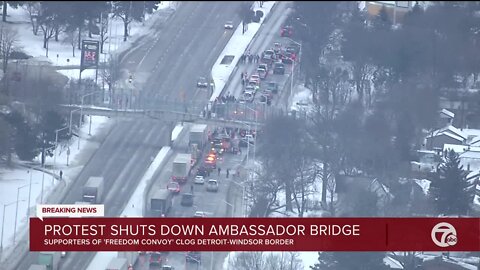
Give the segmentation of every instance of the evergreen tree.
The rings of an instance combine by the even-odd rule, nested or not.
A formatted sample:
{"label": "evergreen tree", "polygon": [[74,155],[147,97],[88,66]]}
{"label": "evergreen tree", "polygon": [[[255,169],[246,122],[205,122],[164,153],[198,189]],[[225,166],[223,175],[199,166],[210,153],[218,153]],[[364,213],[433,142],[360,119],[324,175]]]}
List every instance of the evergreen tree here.
{"label": "evergreen tree", "polygon": [[469,212],[470,204],[473,199],[473,190],[466,179],[468,172],[464,171],[458,155],[451,149],[446,155],[445,162],[440,165],[436,174],[430,186],[429,192],[431,197],[433,200],[439,214],[452,215],[465,215]]}
{"label": "evergreen tree", "polygon": [[32,128],[21,114],[15,111],[9,115],[6,119],[11,125],[14,129],[14,140],[13,142],[16,153],[20,160],[24,160],[29,161],[33,159],[40,151],[38,147],[38,142],[39,142],[37,134],[33,128]]}

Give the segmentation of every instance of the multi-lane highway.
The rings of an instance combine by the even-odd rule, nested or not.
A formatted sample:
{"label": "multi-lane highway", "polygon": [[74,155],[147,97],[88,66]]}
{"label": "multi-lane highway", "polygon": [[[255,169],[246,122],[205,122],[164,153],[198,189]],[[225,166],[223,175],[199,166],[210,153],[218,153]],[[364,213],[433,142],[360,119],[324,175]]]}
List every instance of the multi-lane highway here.
{"label": "multi-lane highway", "polygon": [[[245,157],[246,153],[244,150],[243,154],[237,155],[227,153],[217,162],[217,166],[221,168],[221,172],[219,176],[217,171],[213,171],[210,176],[205,178],[206,181],[213,179],[217,180],[219,184],[219,188],[218,192],[210,192],[206,191],[206,184],[193,184],[193,178],[196,170],[192,170],[192,175],[188,182],[183,186],[179,195],[175,196],[169,216],[180,217],[193,217],[196,211],[201,211],[212,217],[241,216],[242,210],[241,200],[234,201],[233,195],[228,197],[229,189],[239,186],[230,182],[241,181],[241,178],[237,179],[233,177],[234,171],[241,164]],[[175,152],[158,174],[154,176],[155,181],[150,190],[151,193],[158,189],[165,189],[171,178],[173,160],[177,153],[185,153],[188,146],[188,132],[184,132],[176,141]],[[198,270],[216,269],[220,269],[226,253],[201,253],[202,262],[199,266]],[[184,252],[170,252],[167,258],[167,264],[174,266],[177,269],[197,269],[195,264],[186,264]],[[194,202],[192,206],[183,206],[180,204],[182,192],[190,192],[191,185],[193,185]],[[139,269],[149,269],[145,264],[149,264],[144,260],[139,260],[137,267]],[[229,178],[226,178],[226,170],[230,168],[230,173]],[[188,125],[184,126],[188,131]],[[241,195],[241,191],[236,193]]]}
{"label": "multi-lane highway", "polygon": [[[126,55],[122,62],[122,67],[130,70],[135,74],[135,78],[141,79],[142,72],[145,78],[144,85],[140,81],[135,83],[148,98],[151,104],[155,104],[155,99],[177,95],[182,88],[186,91],[186,98],[195,98],[195,83],[198,76],[207,74],[232,33],[225,30],[223,26],[226,20],[235,20],[238,24],[238,9],[240,2],[225,3],[219,2],[182,2],[173,16],[165,25],[156,25],[156,30],[153,42],[150,37],[139,41],[140,46],[136,46],[134,52]],[[140,178],[145,172],[153,157],[161,147],[168,144],[167,134],[172,131],[167,129],[162,122],[150,120],[138,120],[132,121],[119,119],[116,125],[81,173],[70,191],[62,202],[69,203],[79,200],[81,187],[89,176],[93,175],[104,176],[107,183],[106,212],[108,216],[118,216],[127,200],[135,189]],[[95,253],[69,253],[62,263],[62,269],[80,270],[85,269]],[[15,270],[26,270],[36,259],[37,253],[27,253],[22,256],[18,255],[18,264],[5,265],[5,268]]]}
{"label": "multi-lane highway", "polygon": [[[199,76],[209,77],[211,67],[231,35],[232,31],[225,30],[223,26],[226,20],[232,20],[238,25],[238,13],[240,2],[182,2],[173,16],[166,24],[157,24],[155,34],[147,36],[137,42],[134,50],[124,55],[120,62],[122,68],[127,69],[134,77],[134,84],[140,91],[140,104],[154,108],[156,103],[165,100],[207,100],[208,93],[195,87],[196,81]],[[107,216],[118,216],[154,156],[161,147],[168,144],[168,130],[161,121],[139,120],[132,121],[120,119],[80,174],[62,202],[71,203],[80,200],[81,188],[89,176],[104,176],[107,183],[105,203]],[[217,196],[205,193],[196,193],[196,208],[184,209],[175,204],[175,215],[190,216],[197,209],[217,215],[224,215],[228,204],[217,202],[224,193],[219,192]],[[259,44],[265,42],[266,37],[276,35],[288,3],[280,3],[276,10],[261,29],[259,35]],[[70,253],[62,261],[62,269],[85,269],[95,253]],[[25,269],[36,260],[36,253],[28,253],[20,258],[20,264],[5,266],[9,269]],[[171,258],[172,262],[184,262],[183,254],[172,254]],[[210,269],[218,269],[220,260],[213,260],[212,265],[202,264]],[[221,180],[221,189],[226,188],[228,182]],[[232,165],[241,161],[232,159]],[[239,87],[233,83],[231,87]]]}

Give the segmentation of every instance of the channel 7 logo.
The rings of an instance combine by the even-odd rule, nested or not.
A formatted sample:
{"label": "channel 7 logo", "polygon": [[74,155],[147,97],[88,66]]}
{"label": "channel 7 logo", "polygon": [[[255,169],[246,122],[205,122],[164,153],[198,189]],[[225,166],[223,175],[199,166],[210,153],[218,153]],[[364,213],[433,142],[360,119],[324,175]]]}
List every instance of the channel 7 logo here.
{"label": "channel 7 logo", "polygon": [[[445,222],[441,222],[434,226],[431,232],[431,236],[432,240],[437,246],[442,247],[447,247],[456,245],[458,241],[457,236],[456,229],[449,223]],[[437,237],[440,236],[440,239]]]}

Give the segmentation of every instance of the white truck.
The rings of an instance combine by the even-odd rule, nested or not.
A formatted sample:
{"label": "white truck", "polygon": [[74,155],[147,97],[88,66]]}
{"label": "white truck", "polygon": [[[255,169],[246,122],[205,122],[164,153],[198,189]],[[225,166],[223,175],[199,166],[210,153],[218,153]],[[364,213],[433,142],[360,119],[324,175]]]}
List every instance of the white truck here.
{"label": "white truck", "polygon": [[107,267],[105,270],[128,270],[128,263],[126,258],[112,258]]}
{"label": "white truck", "polygon": [[184,183],[187,181],[190,174],[191,168],[191,154],[177,154],[173,162],[172,169],[172,177],[171,175],[172,180],[180,183]]}
{"label": "white truck", "polygon": [[46,270],[58,270],[61,257],[61,256],[60,252],[39,252],[38,257],[38,264],[41,265],[46,266]]}
{"label": "white truck", "polygon": [[98,204],[102,202],[103,195],[104,189],[104,178],[102,177],[90,177],[87,182],[83,189],[82,197],[84,202],[88,202],[94,204]]}
{"label": "white truck", "polygon": [[197,144],[199,148],[199,149],[203,149],[206,144],[208,141],[208,134],[207,125],[203,124],[195,124],[190,128],[189,139],[189,145],[193,144]]}
{"label": "white truck", "polygon": [[167,189],[157,189],[153,195],[150,200],[150,207],[151,215],[155,217],[164,217],[167,215],[171,208],[173,204],[173,195],[171,191]]}
{"label": "white truck", "polygon": [[47,270],[47,266],[45,265],[33,264],[27,269],[30,270]]}

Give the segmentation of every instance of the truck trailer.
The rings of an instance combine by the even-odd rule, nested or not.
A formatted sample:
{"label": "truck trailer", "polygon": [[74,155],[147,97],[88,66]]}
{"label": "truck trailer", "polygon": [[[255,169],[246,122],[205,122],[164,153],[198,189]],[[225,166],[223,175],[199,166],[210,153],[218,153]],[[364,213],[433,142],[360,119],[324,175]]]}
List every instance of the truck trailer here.
{"label": "truck trailer", "polygon": [[173,203],[173,195],[171,191],[167,189],[157,189],[150,200],[150,208],[152,216],[159,217],[163,217],[167,215],[171,208]]}
{"label": "truck trailer", "polygon": [[88,202],[94,204],[98,204],[102,202],[104,187],[104,178],[102,177],[90,177],[87,182],[85,186],[83,188],[83,201]]}
{"label": "truck trailer", "polygon": [[199,148],[199,149],[203,149],[207,143],[208,141],[208,134],[207,125],[203,124],[195,124],[190,128],[189,139],[189,145],[193,144],[197,144]]}
{"label": "truck trailer", "polygon": [[177,154],[173,162],[172,169],[172,177],[171,175],[172,180],[181,183],[186,183],[190,174],[191,168],[191,154]]}
{"label": "truck trailer", "polygon": [[61,254],[58,252],[40,252],[38,255],[38,264],[46,266],[46,270],[58,270],[59,264],[61,258]]}

